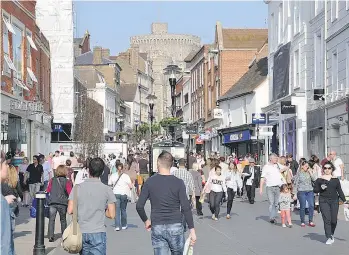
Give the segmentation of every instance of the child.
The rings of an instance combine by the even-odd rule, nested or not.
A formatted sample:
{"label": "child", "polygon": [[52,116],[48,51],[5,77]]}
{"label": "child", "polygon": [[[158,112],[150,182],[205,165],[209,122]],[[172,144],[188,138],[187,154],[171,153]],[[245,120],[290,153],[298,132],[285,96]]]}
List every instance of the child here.
{"label": "child", "polygon": [[290,190],[287,184],[283,184],[280,189],[279,206],[280,207],[281,215],[282,227],[286,228],[286,221],[287,219],[289,229],[290,228],[292,228],[291,215],[291,204],[292,200]]}

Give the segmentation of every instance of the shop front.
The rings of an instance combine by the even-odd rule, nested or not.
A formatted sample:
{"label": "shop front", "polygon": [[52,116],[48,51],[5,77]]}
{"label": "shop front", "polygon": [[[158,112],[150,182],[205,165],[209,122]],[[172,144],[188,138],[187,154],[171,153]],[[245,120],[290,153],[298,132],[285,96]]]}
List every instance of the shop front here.
{"label": "shop front", "polygon": [[253,132],[249,129],[245,129],[245,130],[226,133],[223,134],[223,144],[226,148],[225,153],[225,155],[230,155],[234,153],[238,156],[244,156],[248,153],[252,153],[252,148],[253,146],[251,138],[251,132]]}
{"label": "shop front", "polygon": [[307,111],[307,120],[308,142],[308,155],[315,155],[322,159],[324,158],[326,154],[325,149],[325,109],[322,108],[311,111]]}

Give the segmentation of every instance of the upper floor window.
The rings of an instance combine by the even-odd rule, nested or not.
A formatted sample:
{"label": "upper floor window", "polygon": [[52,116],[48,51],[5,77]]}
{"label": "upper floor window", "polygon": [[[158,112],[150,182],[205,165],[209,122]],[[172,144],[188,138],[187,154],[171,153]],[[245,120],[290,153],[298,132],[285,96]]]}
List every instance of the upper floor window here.
{"label": "upper floor window", "polygon": [[323,64],[323,42],[322,31],[320,31],[314,34],[314,82],[313,87],[316,88],[322,88],[323,86],[324,62]]}
{"label": "upper floor window", "polygon": [[23,31],[20,27],[15,24],[14,25],[14,29],[15,33],[12,38],[13,44],[12,48],[13,52],[13,59],[14,65],[17,71],[15,77],[20,80],[22,80],[23,68]]}
{"label": "upper floor window", "polygon": [[278,21],[279,25],[278,38],[278,44],[282,43],[284,38],[284,19],[283,10],[283,6],[282,2],[279,6],[279,12]]}
{"label": "upper floor window", "polygon": [[270,35],[271,40],[270,45],[271,51],[274,51],[275,38],[274,21],[275,23],[274,17],[274,13],[272,13],[270,19],[269,33]]}
{"label": "upper floor window", "polygon": [[300,15],[299,11],[300,12],[299,8],[296,4],[298,3],[296,2],[295,2],[294,10],[293,14],[294,13],[293,17],[294,29],[294,34],[296,34],[300,32]]}
{"label": "upper floor window", "polygon": [[188,92],[186,95],[185,93],[184,100],[184,104],[187,104],[189,101],[189,97]]}
{"label": "upper floor window", "polygon": [[14,30],[13,27],[10,22],[9,16],[8,16],[3,13],[3,32],[2,36],[4,57],[4,65],[3,69],[4,73],[9,74],[11,74],[11,70],[16,71],[15,67],[12,60],[10,58],[9,51],[10,53],[9,37],[9,33],[10,31],[13,35],[14,34]]}
{"label": "upper floor window", "polygon": [[349,42],[347,42],[346,45],[346,86],[348,90],[349,88]]}
{"label": "upper floor window", "polygon": [[338,0],[331,0],[331,22],[334,22],[338,17]]}
{"label": "upper floor window", "polygon": [[324,8],[324,1],[322,0],[315,0],[315,16],[319,14]]}
{"label": "upper floor window", "polygon": [[294,64],[293,62],[294,70],[294,88],[299,88],[300,86],[300,59],[299,50],[296,50],[294,53]]}
{"label": "upper floor window", "polygon": [[332,52],[332,68],[331,66],[332,74],[331,72],[332,80],[332,89],[333,91],[337,91],[341,89],[338,86],[338,59],[337,52],[336,50]]}

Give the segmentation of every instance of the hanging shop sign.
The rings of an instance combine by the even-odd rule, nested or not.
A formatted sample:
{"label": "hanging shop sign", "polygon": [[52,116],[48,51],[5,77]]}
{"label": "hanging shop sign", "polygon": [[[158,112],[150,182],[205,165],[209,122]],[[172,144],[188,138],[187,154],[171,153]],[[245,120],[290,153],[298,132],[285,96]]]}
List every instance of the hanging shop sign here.
{"label": "hanging shop sign", "polygon": [[252,116],[252,124],[266,124],[266,114],[264,113],[253,113]]}
{"label": "hanging shop sign", "polygon": [[224,134],[224,143],[228,143],[239,142],[250,140],[251,138],[250,130],[242,130],[244,131],[237,132],[226,134]]}
{"label": "hanging shop sign", "polygon": [[11,100],[10,103],[10,109],[13,110],[25,111],[34,112],[43,112],[43,106],[42,102],[31,102],[16,100]]}
{"label": "hanging shop sign", "polygon": [[223,109],[222,109],[217,108],[213,109],[213,118],[216,119],[223,119]]}
{"label": "hanging shop sign", "polygon": [[296,106],[294,105],[292,105],[291,101],[282,101],[281,104],[281,114],[295,114],[296,112]]}

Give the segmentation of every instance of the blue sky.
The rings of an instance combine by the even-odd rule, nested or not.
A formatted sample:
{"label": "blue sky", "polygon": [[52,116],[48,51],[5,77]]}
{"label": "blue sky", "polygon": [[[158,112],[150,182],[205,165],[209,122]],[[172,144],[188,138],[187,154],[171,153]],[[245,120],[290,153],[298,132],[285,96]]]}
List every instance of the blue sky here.
{"label": "blue sky", "polygon": [[151,29],[151,22],[168,22],[169,33],[188,34],[196,35],[201,37],[202,43],[212,43],[214,39],[215,25],[216,21],[220,21],[225,28],[266,28],[267,10],[267,5],[261,0],[256,1],[206,2],[166,2],[161,2],[157,1],[153,2],[113,1],[75,1],[74,4],[76,15],[75,23],[77,36],[81,37],[87,29],[91,35],[91,46],[99,45],[106,48],[110,48],[111,54],[115,55],[126,50],[129,46],[129,40],[131,36],[136,35],[149,34]]}

